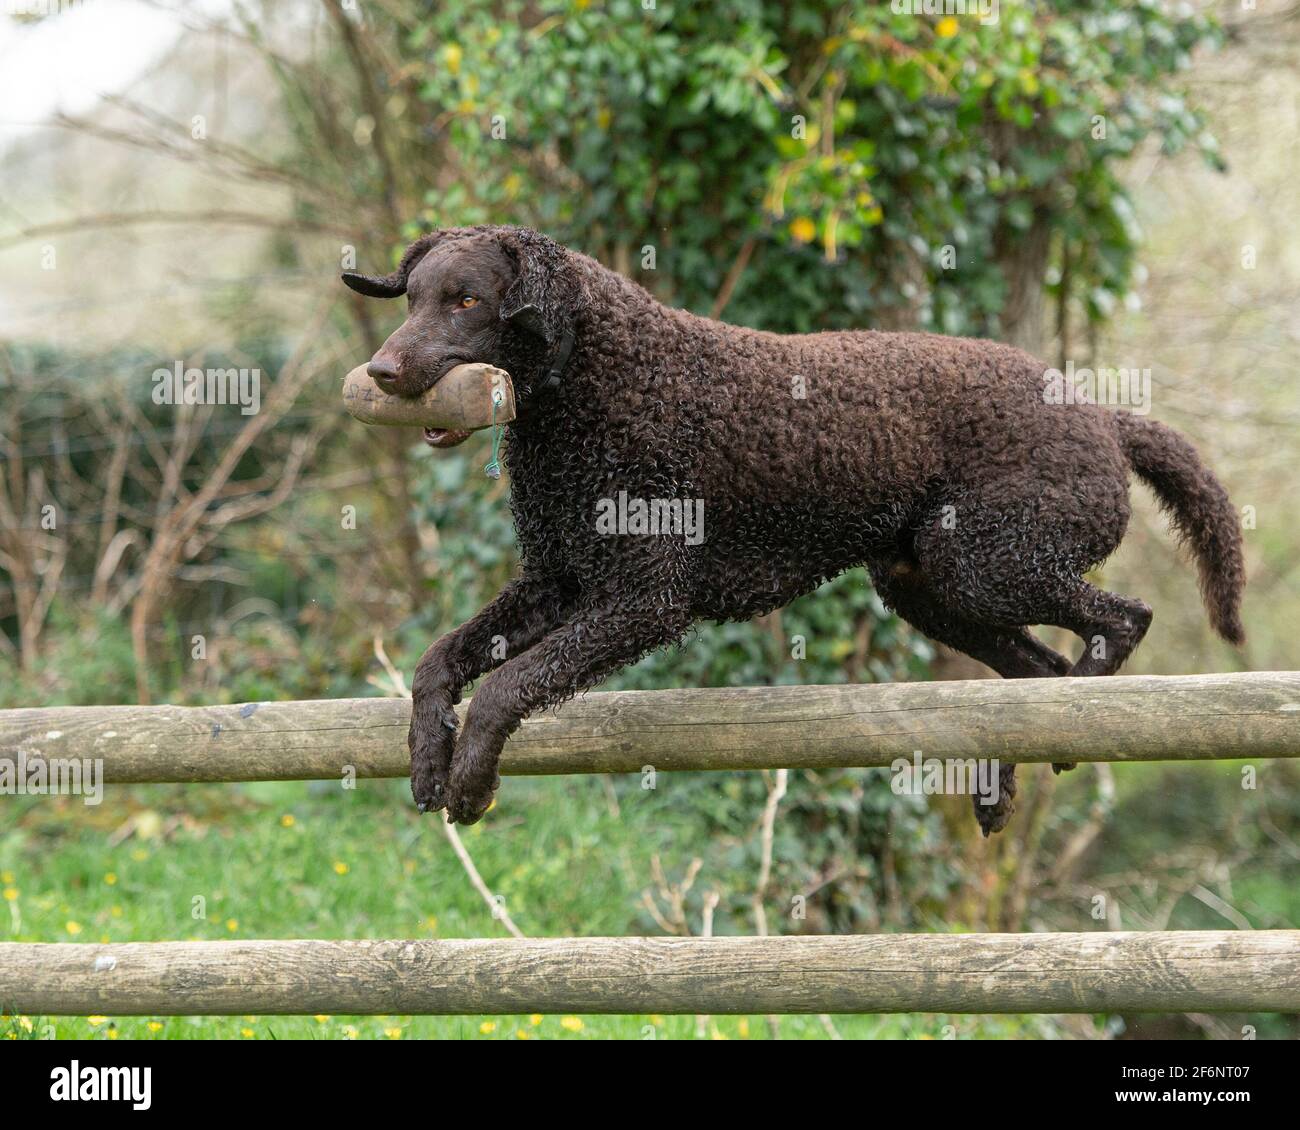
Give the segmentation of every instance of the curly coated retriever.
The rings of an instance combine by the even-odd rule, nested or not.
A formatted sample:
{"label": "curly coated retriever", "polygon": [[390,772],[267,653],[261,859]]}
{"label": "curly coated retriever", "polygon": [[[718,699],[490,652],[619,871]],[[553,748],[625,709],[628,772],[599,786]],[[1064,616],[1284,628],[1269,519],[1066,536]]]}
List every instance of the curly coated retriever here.
{"label": "curly coated retriever", "polygon": [[[778,608],[851,566],[866,565],[883,602],[916,628],[1010,678],[1112,674],[1148,630],[1152,610],[1140,600],[1103,591],[1082,578],[1116,549],[1127,528],[1129,471],[1148,482],[1197,558],[1205,602],[1216,631],[1235,644],[1244,639],[1238,611],[1244,580],[1239,523],[1225,490],[1182,436],[1158,422],[1088,403],[1055,403],[1044,392],[1044,366],[1026,353],[996,342],[913,333],[837,332],[787,336],[724,324],[660,304],[642,287],[532,230],[506,226],[442,230],[416,240],[388,276],[343,275],[350,288],[372,297],[408,296],[408,317],[375,354],[368,371],[388,392],[417,396],[458,363],[484,360],[513,374],[519,405],[505,451],[523,570],[484,610],[428,648],[415,671],[410,739],[412,792],[421,811],[447,809],[451,820],[471,824],[484,814],[498,785],[498,757],[507,737],[529,713],[561,702],[644,655],[678,640],[697,619],[740,620]],[[1014,766],[1003,766],[1000,800],[975,809],[984,833],[1004,827],[1013,809]],[[1072,664],[1026,630],[1042,624],[1064,627],[1086,641],[1082,657]],[[496,669],[476,690],[460,737],[453,708],[468,682]],[[465,440],[466,432],[427,431],[426,440],[442,448]],[[682,514],[699,519],[690,537]]]}

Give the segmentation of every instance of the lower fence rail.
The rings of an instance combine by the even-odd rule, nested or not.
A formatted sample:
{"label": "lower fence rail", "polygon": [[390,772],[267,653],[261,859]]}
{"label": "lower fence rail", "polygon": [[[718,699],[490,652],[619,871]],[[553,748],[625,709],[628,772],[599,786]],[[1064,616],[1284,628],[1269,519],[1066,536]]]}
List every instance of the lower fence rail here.
{"label": "lower fence rail", "polygon": [[287,940],[89,944],[0,942],[0,1011],[31,1015],[438,1014],[607,1013],[618,1014],[923,1013],[1300,1012],[1300,930],[998,934],[651,938],[639,937],[502,940]]}

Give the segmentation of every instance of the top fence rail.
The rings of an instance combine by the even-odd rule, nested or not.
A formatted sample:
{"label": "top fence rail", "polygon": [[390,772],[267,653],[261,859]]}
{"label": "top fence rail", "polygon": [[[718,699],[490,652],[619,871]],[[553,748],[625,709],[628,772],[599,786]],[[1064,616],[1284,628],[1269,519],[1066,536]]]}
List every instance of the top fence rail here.
{"label": "top fence rail", "polygon": [[[1300,757],[1300,672],[1252,672],[1234,674],[703,689],[593,693],[527,721],[506,745],[500,771],[516,775],[637,772],[648,766],[660,771],[887,766],[918,751],[925,757],[996,758],[1007,762],[1168,761]],[[409,767],[406,743],[408,700],[371,698],[192,707],[162,706],[62,707],[0,711],[0,759],[98,759],[104,782],[200,782],[405,777]]]}

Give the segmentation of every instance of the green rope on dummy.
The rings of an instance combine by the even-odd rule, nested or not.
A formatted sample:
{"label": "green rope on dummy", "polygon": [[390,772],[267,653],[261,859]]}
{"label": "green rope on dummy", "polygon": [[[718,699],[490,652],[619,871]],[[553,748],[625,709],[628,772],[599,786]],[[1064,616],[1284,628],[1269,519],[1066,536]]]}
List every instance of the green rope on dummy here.
{"label": "green rope on dummy", "polygon": [[499,454],[502,426],[496,423],[496,416],[497,408],[503,401],[503,393],[498,389],[493,391],[492,398],[492,429],[493,439],[491,459],[484,467],[485,474],[491,479],[499,479],[501,475],[501,468],[499,460]]}

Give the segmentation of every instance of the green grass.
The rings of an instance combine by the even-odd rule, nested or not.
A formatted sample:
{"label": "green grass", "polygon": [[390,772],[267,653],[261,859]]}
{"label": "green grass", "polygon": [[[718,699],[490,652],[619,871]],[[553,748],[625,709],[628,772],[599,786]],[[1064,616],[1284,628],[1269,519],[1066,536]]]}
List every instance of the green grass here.
{"label": "green grass", "polygon": [[[351,792],[331,783],[120,787],[107,790],[103,805],[87,808],[79,798],[6,797],[0,844],[0,938],[23,941],[124,942],[198,939],[503,937],[438,828],[412,811],[405,782],[362,782]],[[500,807],[462,835],[486,881],[524,932],[533,936],[659,934],[639,903],[650,882],[651,857],[691,830],[673,823],[671,804],[642,804],[627,796],[616,812],[598,778],[507,781]],[[597,1016],[565,1017],[234,1017],[8,1018],[0,1021],[0,1038],[482,1038],[694,1038],[695,1017]],[[835,1017],[835,1026],[845,1037],[961,1038],[1056,1035],[1051,1018],[916,1016]],[[708,1019],[706,1038],[768,1038],[765,1017],[727,1017]],[[784,1038],[827,1038],[817,1017],[781,1017]]]}

